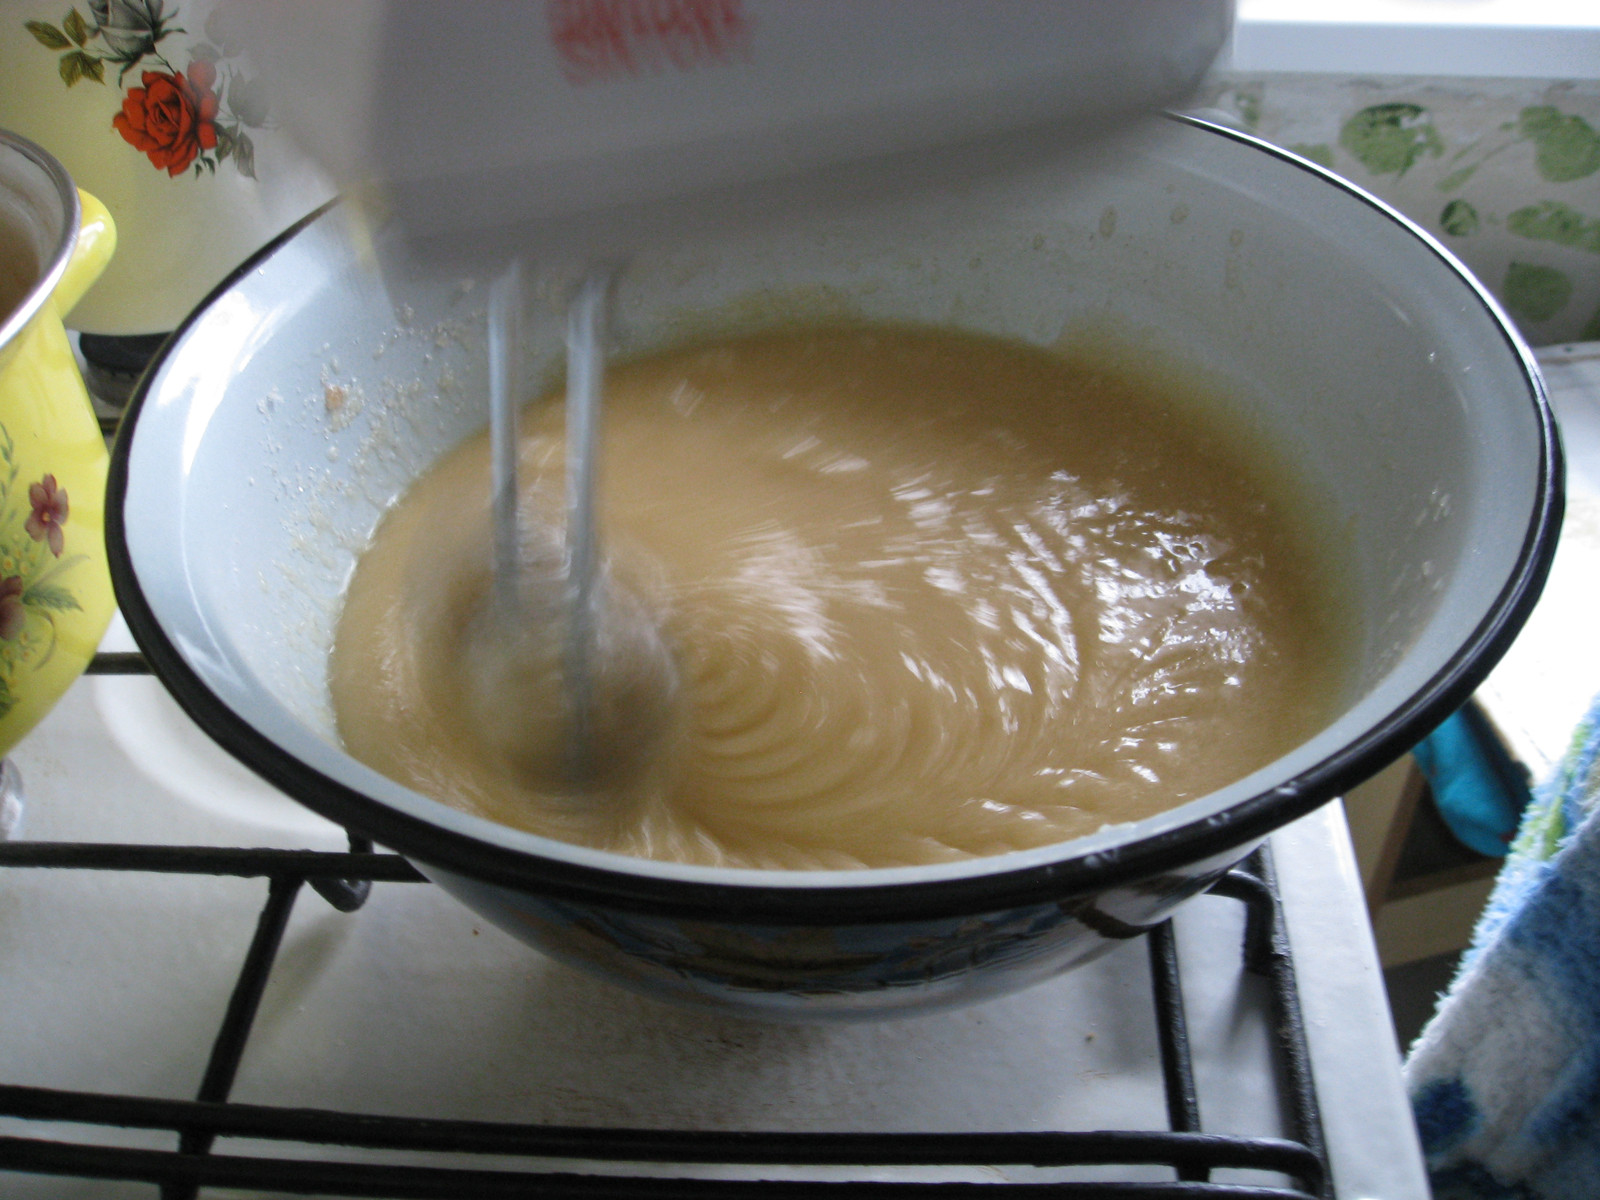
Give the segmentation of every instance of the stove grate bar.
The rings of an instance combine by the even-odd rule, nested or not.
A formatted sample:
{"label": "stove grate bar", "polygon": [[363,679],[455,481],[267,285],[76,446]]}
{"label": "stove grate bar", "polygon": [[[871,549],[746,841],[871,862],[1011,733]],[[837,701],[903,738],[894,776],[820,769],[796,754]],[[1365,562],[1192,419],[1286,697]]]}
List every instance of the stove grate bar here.
{"label": "stove grate bar", "polygon": [[[1290,941],[1278,892],[1275,869],[1269,849],[1264,846],[1251,855],[1245,866],[1226,873],[1212,891],[1243,901],[1248,915],[1243,952],[1246,968],[1268,979],[1273,1018],[1271,1025],[1277,1051],[1277,1059],[1286,1077],[1283,1091],[1295,1136],[1326,1164],[1327,1154]],[[1318,1200],[1333,1200],[1332,1181],[1324,1176]]]}
{"label": "stove grate bar", "polygon": [[0,844],[0,867],[78,869],[314,880],[355,880],[379,882],[427,882],[426,878],[399,855],[366,850],[349,852],[260,849],[195,846],[133,845],[109,843],[61,843],[20,841]]}
{"label": "stove grate bar", "polygon": [[37,1174],[142,1182],[192,1191],[205,1187],[271,1189],[281,1194],[387,1198],[391,1200],[488,1200],[535,1195],[548,1198],[636,1200],[779,1200],[833,1194],[870,1197],[885,1196],[993,1197],[997,1187],[1009,1198],[1031,1197],[1072,1200],[1317,1200],[1313,1194],[1298,1189],[1250,1184],[1066,1181],[1004,1183],[765,1178],[741,1179],[478,1169],[219,1155],[186,1155],[173,1152],[0,1137],[0,1165]]}
{"label": "stove grate bar", "polygon": [[135,651],[102,651],[95,654],[85,668],[84,673],[90,675],[148,675],[152,673],[151,668],[141,652]]}
{"label": "stove grate bar", "polygon": [[386,1116],[232,1103],[181,1101],[0,1085],[0,1115],[59,1123],[198,1132],[211,1136],[430,1153],[464,1153],[545,1158],[577,1158],[637,1163],[687,1163],[723,1165],[894,1166],[1026,1166],[1151,1165],[1270,1171],[1290,1176],[1315,1176],[1320,1168],[1311,1152],[1300,1143],[1277,1138],[1129,1131],[953,1133],[803,1133],[751,1131],[683,1131],[631,1128],[538,1125]]}
{"label": "stove grate bar", "polygon": [[[1198,1095],[1194,1074],[1175,938],[1169,921],[1150,930],[1148,944],[1160,1059],[1165,1086],[1169,1124],[1175,1132],[1193,1132],[1201,1129]],[[1184,1179],[1205,1179],[1207,1175],[1183,1167],[1180,1177]]]}
{"label": "stove grate bar", "polygon": [[[269,893],[212,1048],[197,1095],[198,1102],[223,1102],[229,1097],[240,1063],[302,881],[294,878],[273,877]],[[210,1130],[182,1124],[179,1128],[179,1156],[208,1155],[216,1135]],[[187,1188],[163,1187],[163,1200],[192,1200],[194,1192]]]}

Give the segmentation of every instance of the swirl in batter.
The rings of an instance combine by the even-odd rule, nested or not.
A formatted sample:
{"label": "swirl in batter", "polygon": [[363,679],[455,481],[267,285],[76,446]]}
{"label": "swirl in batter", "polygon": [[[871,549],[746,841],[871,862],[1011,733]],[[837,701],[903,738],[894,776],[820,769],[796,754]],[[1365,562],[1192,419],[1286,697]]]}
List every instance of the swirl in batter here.
{"label": "swirl in batter", "polygon": [[339,730],[351,754],[409,786],[473,813],[550,836],[655,859],[774,868],[851,868],[930,863],[1048,844],[1149,815],[1227,784],[1281,755],[1323,725],[1342,682],[1342,641],[1324,567],[1281,496],[1251,468],[1251,450],[1134,379],[1020,344],[961,333],[896,327],[794,329],[697,344],[614,367],[608,376],[600,477],[607,576],[594,759],[604,767],[583,789],[562,781],[561,572],[562,404],[551,396],[523,414],[525,609],[509,623],[489,601],[488,451],[481,437],[444,456],[387,514],[355,569],[336,637],[330,680]]}

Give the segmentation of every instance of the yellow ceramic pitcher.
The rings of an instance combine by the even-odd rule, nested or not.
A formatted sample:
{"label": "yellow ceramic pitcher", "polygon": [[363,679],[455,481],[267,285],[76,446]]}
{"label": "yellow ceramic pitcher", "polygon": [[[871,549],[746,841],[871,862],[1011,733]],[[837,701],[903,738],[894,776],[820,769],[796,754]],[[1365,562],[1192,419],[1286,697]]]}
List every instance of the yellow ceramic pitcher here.
{"label": "yellow ceramic pitcher", "polygon": [[100,202],[77,190],[61,164],[31,142],[0,130],[0,754],[6,753],[39,721],[89,663],[115,608],[106,562],[103,515],[107,451],[61,319],[104,268],[115,247],[115,228]]}

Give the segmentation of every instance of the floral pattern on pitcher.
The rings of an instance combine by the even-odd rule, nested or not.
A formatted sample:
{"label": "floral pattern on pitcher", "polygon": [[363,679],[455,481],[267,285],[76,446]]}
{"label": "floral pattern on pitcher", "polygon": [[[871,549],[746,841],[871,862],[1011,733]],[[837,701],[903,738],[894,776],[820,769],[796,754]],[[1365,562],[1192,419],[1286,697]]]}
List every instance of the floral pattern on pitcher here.
{"label": "floral pattern on pitcher", "polygon": [[66,581],[76,566],[89,561],[89,554],[66,554],[68,538],[65,528],[70,516],[69,495],[53,473],[45,473],[38,479],[24,483],[16,460],[14,440],[4,425],[0,423],[0,718],[16,704],[19,678],[24,671],[37,670],[50,660],[56,646],[55,614],[81,610],[81,603]]}
{"label": "floral pattern on pitcher", "polygon": [[[24,25],[33,38],[48,50],[60,52],[58,73],[66,87],[73,87],[86,80],[107,86],[107,67],[118,68],[114,85],[124,92],[120,110],[112,118],[113,129],[134,149],[145,154],[153,166],[171,176],[215,174],[219,164],[231,161],[238,173],[255,179],[255,147],[247,130],[265,128],[268,106],[260,81],[245,74],[238,60],[239,49],[215,11],[205,19],[204,40],[189,45],[186,64],[179,68],[175,48],[161,44],[188,31],[175,24],[179,9],[166,10],[164,0],[87,0],[87,18],[74,5],[60,21],[28,20]],[[140,67],[136,86],[128,86],[127,76]]]}

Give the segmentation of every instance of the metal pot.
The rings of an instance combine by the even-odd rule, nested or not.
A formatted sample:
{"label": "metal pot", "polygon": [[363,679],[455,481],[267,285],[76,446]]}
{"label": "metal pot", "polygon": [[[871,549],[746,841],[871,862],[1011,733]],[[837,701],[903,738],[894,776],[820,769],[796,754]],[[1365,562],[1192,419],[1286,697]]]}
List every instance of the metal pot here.
{"label": "metal pot", "polygon": [[63,317],[108,264],[117,243],[116,227],[100,201],[77,189],[61,164],[38,145],[0,130],[0,754],[6,753],[47,714],[89,663],[115,609],[106,567],[102,517],[107,458],[105,444],[63,325]]}

